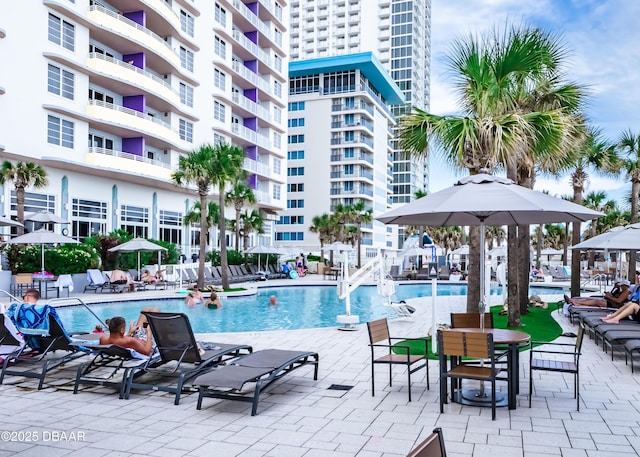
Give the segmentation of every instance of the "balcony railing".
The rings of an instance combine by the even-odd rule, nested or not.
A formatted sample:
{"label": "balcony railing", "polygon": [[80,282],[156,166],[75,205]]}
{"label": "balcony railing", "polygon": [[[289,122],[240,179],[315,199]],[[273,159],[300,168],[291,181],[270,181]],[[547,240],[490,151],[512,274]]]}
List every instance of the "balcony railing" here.
{"label": "balcony railing", "polygon": [[171,125],[158,119],[154,117],[138,111],[125,107],[118,105],[97,100],[89,100],[89,105],[97,106],[102,107],[134,116],[141,119],[152,122],[175,133],[178,133],[178,130],[173,128]]}
{"label": "balcony railing", "polygon": [[89,153],[93,153],[107,155],[115,157],[119,157],[143,163],[160,167],[171,170],[172,169],[170,164],[159,160],[151,159],[141,156],[121,151],[117,151],[112,149],[101,148],[97,147],[90,147],[88,151]]}
{"label": "balcony railing", "polygon": [[353,157],[346,157],[342,154],[333,154],[330,158],[332,162],[351,161],[356,161],[361,160],[373,165],[373,158],[370,154],[361,153],[356,155],[355,153]]}

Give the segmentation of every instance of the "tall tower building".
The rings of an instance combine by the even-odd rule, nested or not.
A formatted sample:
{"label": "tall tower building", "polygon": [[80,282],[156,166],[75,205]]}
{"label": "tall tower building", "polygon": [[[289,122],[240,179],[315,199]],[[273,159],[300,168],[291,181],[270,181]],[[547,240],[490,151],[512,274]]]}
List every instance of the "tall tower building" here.
{"label": "tall tower building", "polygon": [[[407,106],[398,105],[391,108],[395,116],[401,115],[413,106],[428,110],[430,93],[431,29],[431,0],[291,0],[290,5],[290,57],[292,61],[370,51],[374,53],[403,93]],[[394,141],[392,157],[393,165],[393,203],[406,203],[412,200],[416,191],[427,188],[427,163],[407,158]]]}
{"label": "tall tower building", "polygon": [[[287,0],[80,0],[32,2],[4,2],[0,7],[0,59],[8,65],[0,75],[0,153],[3,160],[36,162],[46,169],[49,184],[41,189],[28,189],[25,211],[50,210],[70,221],[69,235],[77,239],[122,228],[138,235],[177,243],[188,256],[197,244],[199,228],[183,226],[183,218],[197,200],[194,188],[184,189],[172,185],[171,173],[177,169],[179,158],[205,143],[227,142],[242,148],[246,155],[245,166],[262,212],[267,217],[285,206],[286,114],[287,49],[286,26],[288,15]],[[15,214],[15,193],[10,182],[0,188],[0,208],[5,215]],[[212,189],[212,200],[220,190]],[[216,249],[216,239],[209,244]]]}
{"label": "tall tower building", "polygon": [[[301,247],[303,252],[318,249],[318,235],[310,231],[315,216],[333,213],[338,205],[351,206],[364,202],[364,208],[373,210],[374,217],[390,209],[391,162],[391,140],[395,123],[390,107],[403,101],[402,94],[372,52],[361,53],[297,61],[289,63],[289,105],[287,210],[281,215],[276,225],[276,240],[280,245]],[[382,249],[392,247],[394,240],[387,227],[378,221],[371,221],[361,225],[361,240],[362,258],[374,256]]]}

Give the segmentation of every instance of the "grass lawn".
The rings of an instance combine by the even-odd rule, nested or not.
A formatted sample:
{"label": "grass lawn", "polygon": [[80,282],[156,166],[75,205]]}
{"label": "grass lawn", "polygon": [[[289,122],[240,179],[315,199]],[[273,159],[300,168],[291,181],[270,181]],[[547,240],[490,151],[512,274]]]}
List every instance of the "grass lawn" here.
{"label": "grass lawn", "polygon": [[[493,306],[490,310],[493,315],[495,328],[507,329],[521,331],[531,335],[531,340],[542,343],[553,341],[562,333],[562,329],[552,316],[551,313],[557,310],[556,303],[549,303],[548,309],[534,308],[530,308],[529,313],[521,316],[521,327],[507,327],[507,316],[502,316],[498,314],[502,308],[501,306]],[[425,344],[418,341],[407,341],[397,342],[395,345],[409,346],[411,354],[423,354]],[[428,339],[427,344],[430,359],[438,359],[437,354],[433,354],[431,347],[431,340]],[[393,351],[399,354],[403,354],[407,350],[398,348]]]}

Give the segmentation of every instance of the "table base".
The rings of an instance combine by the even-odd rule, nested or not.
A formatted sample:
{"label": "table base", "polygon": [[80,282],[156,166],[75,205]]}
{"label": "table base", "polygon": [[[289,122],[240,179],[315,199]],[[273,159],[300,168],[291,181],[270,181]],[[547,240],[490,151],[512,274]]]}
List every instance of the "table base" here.
{"label": "table base", "polygon": [[[484,389],[484,396],[480,396],[480,389],[471,389],[469,390],[456,391],[454,394],[454,401],[464,405],[484,407],[491,407],[491,393],[490,389]],[[496,392],[496,406],[501,407],[508,406],[508,394],[501,392]]]}

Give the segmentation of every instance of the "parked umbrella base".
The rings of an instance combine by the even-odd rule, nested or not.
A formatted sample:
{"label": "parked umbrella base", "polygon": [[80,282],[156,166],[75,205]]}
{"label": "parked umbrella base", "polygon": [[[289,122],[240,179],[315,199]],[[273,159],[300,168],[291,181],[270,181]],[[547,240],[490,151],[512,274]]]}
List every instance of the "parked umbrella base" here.
{"label": "parked umbrella base", "polygon": [[352,331],[356,330],[355,324],[359,323],[359,315],[338,315],[336,318],[337,322],[345,325],[342,327],[338,327],[339,330],[348,331]]}
{"label": "parked umbrella base", "polygon": [[[487,407],[491,407],[491,390],[485,389],[482,395],[480,389],[471,389],[469,390],[464,390],[455,392],[454,397],[454,401],[460,404],[472,406]],[[500,392],[496,392],[496,406],[499,407],[508,406],[508,396],[504,393]]]}

